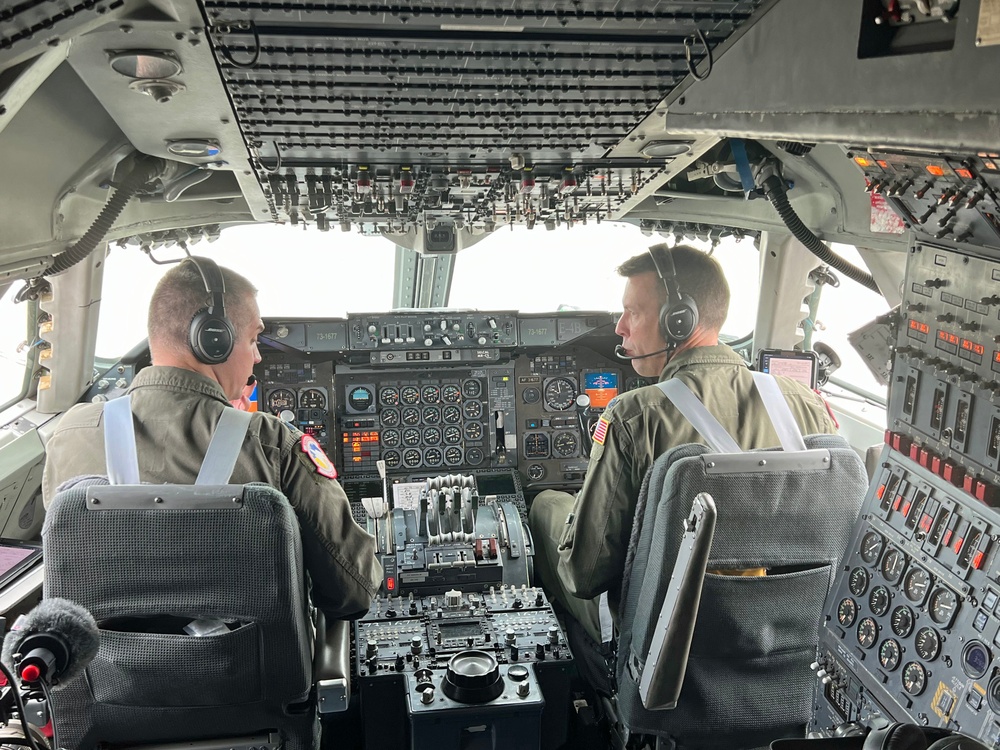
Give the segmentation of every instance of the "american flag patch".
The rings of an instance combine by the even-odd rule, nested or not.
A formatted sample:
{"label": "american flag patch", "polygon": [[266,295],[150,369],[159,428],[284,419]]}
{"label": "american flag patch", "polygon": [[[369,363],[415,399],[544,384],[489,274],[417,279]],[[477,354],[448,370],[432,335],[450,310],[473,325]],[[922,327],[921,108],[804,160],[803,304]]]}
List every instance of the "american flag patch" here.
{"label": "american flag patch", "polygon": [[601,417],[594,431],[593,438],[593,442],[599,444],[603,445],[606,438],[609,422],[603,417]]}

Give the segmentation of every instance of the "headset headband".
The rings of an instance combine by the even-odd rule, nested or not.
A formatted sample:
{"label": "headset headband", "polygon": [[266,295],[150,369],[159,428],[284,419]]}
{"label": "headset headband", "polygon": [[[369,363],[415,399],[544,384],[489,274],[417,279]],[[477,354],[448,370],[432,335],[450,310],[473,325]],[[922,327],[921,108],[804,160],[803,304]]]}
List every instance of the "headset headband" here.
{"label": "headset headband", "polygon": [[224,278],[217,264],[209,258],[194,256],[189,256],[187,260],[193,263],[201,276],[207,292],[212,298],[208,310],[209,314],[225,317],[224,299],[225,289]]}

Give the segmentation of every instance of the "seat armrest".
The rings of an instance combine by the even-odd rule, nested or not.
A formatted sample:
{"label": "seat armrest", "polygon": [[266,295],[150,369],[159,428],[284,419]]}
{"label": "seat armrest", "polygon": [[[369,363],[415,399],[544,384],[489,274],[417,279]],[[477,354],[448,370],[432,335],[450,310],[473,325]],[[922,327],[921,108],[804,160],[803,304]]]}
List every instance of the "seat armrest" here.
{"label": "seat armrest", "polygon": [[350,621],[334,620],[327,622],[321,611],[317,613],[317,639],[314,656],[314,681],[317,687],[318,708],[320,713],[330,713],[346,710],[350,694],[350,648],[351,644]]}

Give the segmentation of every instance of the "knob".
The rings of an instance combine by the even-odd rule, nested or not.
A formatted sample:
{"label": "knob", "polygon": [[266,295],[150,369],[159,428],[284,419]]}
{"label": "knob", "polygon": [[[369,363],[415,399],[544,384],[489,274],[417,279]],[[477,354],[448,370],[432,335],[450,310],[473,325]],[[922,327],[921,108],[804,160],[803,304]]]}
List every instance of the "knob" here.
{"label": "knob", "polygon": [[433,340],[429,337],[424,339],[424,345],[427,346],[432,346],[433,342]]}
{"label": "knob", "polygon": [[907,312],[911,312],[922,313],[925,309],[925,305],[921,303],[909,303],[906,308]]}
{"label": "knob", "polygon": [[369,658],[374,657],[378,652],[378,642],[372,639],[368,639],[366,646],[366,656]]}
{"label": "knob", "polygon": [[516,635],[515,631],[511,628],[507,628],[505,632],[505,643],[509,645],[515,643],[516,639]]}
{"label": "knob", "polygon": [[914,193],[914,197],[919,200],[922,199],[927,192],[934,185],[934,180],[929,180],[923,185]]}
{"label": "knob", "polygon": [[447,330],[448,326],[447,321],[445,320],[441,320],[439,326],[442,331],[443,331]]}
{"label": "knob", "polygon": [[951,313],[944,313],[938,315],[935,319],[939,322],[949,323],[955,320],[955,315]]}
{"label": "knob", "polygon": [[484,345],[488,342],[487,341],[486,337],[482,336],[478,337],[477,342],[480,345]]}
{"label": "knob", "polygon": [[519,653],[516,645],[511,645],[509,648],[509,657],[510,661],[518,661]]}
{"label": "knob", "polygon": [[367,329],[367,330],[370,335],[373,335],[377,333],[377,329],[375,325],[369,325]]}
{"label": "knob", "polygon": [[428,686],[421,691],[421,703],[425,704],[429,704],[433,702],[435,698],[435,691],[433,686]]}
{"label": "knob", "polygon": [[429,324],[424,324],[423,329],[425,332],[429,332],[432,330],[432,326]]}
{"label": "knob", "polygon": [[415,635],[410,638],[410,650],[412,654],[420,654],[422,651],[422,637]]}
{"label": "knob", "polygon": [[445,335],[441,337],[441,339],[442,343],[447,346],[450,346],[452,342],[451,341],[450,337],[446,335]]}
{"label": "knob", "polygon": [[551,625],[548,629],[548,639],[550,643],[555,645],[559,643],[559,637],[560,633],[558,625]]}
{"label": "knob", "polygon": [[404,659],[402,655],[397,655],[395,659],[394,666],[396,672],[402,672],[404,669]]}
{"label": "knob", "polygon": [[530,691],[530,684],[528,681],[524,681],[517,684],[517,693],[518,697],[524,698],[528,696]]}
{"label": "knob", "polygon": [[110,382],[106,379],[100,379],[97,384],[98,389],[103,390],[107,389],[110,385]]}
{"label": "knob", "polygon": [[943,287],[948,285],[948,281],[944,279],[938,278],[930,279],[925,281],[924,286],[931,288],[938,288]]}
{"label": "knob", "polygon": [[515,597],[514,601],[513,602],[513,608],[515,609],[519,609],[523,608],[523,604],[522,600],[518,597]]}
{"label": "knob", "polygon": [[980,326],[978,322],[972,321],[964,323],[959,327],[964,331],[969,331],[973,332],[979,330]]}
{"label": "knob", "polygon": [[545,660],[545,644],[541,643],[536,643],[535,652],[536,659],[541,660]]}
{"label": "knob", "polygon": [[462,602],[462,592],[453,589],[446,592],[445,595],[446,606],[451,607],[458,607]]}

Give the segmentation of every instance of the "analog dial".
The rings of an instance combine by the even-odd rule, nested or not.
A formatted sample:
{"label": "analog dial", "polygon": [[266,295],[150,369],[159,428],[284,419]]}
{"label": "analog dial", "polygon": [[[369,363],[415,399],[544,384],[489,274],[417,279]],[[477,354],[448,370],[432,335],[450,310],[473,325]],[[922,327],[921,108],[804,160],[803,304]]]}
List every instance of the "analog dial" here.
{"label": "analog dial", "polygon": [[435,447],[427,448],[424,452],[424,463],[429,466],[439,466],[442,462],[443,458],[441,449]]}
{"label": "analog dial", "polygon": [[399,393],[398,389],[392,386],[385,386],[379,390],[379,401],[382,406],[394,407],[399,405]]}
{"label": "analog dial", "polygon": [[838,620],[843,627],[850,627],[854,623],[857,613],[857,606],[854,600],[849,598],[844,598],[838,606],[837,615]]}
{"label": "analog dial", "polygon": [[463,412],[466,419],[480,419],[483,413],[483,406],[481,401],[475,400],[469,400],[464,403],[463,408]]}
{"label": "analog dial", "polygon": [[869,606],[873,614],[877,616],[883,616],[888,610],[890,605],[891,599],[890,593],[887,587],[880,585],[873,588],[869,598]]}
{"label": "analog dial", "polygon": [[466,450],[466,459],[467,463],[473,466],[476,466],[482,463],[485,458],[483,451],[479,448],[475,447],[471,447]]}
{"label": "analog dial", "polygon": [[399,425],[400,421],[400,413],[398,409],[390,408],[382,409],[380,413],[380,419],[383,426],[388,426],[393,427]]}
{"label": "analog dial", "polygon": [[906,556],[898,549],[894,547],[887,550],[883,558],[881,566],[881,571],[884,578],[891,583],[895,583],[899,581],[906,563]]}
{"label": "analog dial", "polygon": [[548,435],[541,432],[532,432],[525,435],[525,457],[531,459],[548,458],[550,445]]}
{"label": "analog dial", "polygon": [[421,453],[419,449],[415,448],[408,448],[403,453],[403,462],[405,466],[412,468],[421,464]]}
{"label": "analog dial", "polygon": [[464,431],[466,439],[475,441],[481,439],[483,435],[483,428],[480,422],[470,422],[465,425],[465,429]]}
{"label": "analog dial", "polygon": [[917,631],[915,638],[915,649],[919,657],[925,661],[933,661],[939,655],[941,646],[941,640],[939,634],[932,627],[924,627]]}
{"label": "analog dial", "polygon": [[287,389],[277,389],[269,393],[267,397],[267,406],[268,410],[271,414],[278,415],[281,411],[295,409],[296,405],[296,401],[294,393]]}
{"label": "analog dial", "polygon": [[420,421],[420,409],[413,407],[408,407],[403,409],[402,408],[401,417],[403,424],[408,425],[417,425]]}
{"label": "analog dial", "polygon": [[452,405],[450,406],[446,406],[443,410],[442,416],[443,420],[446,424],[456,424],[460,422],[462,417],[462,413],[459,407]]}
{"label": "analog dial", "polygon": [[420,392],[418,388],[414,386],[406,386],[401,389],[399,394],[401,403],[408,405],[414,405],[420,402]]}
{"label": "analog dial", "polygon": [[857,640],[862,647],[867,649],[872,647],[877,640],[878,632],[878,627],[873,618],[865,617],[859,622],[857,630]]}
{"label": "analog dial", "polygon": [[884,546],[884,539],[881,535],[874,531],[868,531],[862,539],[860,549],[860,555],[863,561],[870,565],[875,563],[881,553]]}
{"label": "analog dial", "polygon": [[907,599],[918,604],[922,602],[926,596],[930,586],[930,577],[928,573],[921,568],[913,567],[906,575],[904,579],[904,593]]}
{"label": "analog dial", "polygon": [[457,446],[448,446],[444,452],[444,457],[445,463],[451,466],[461,464],[463,456],[461,448]]}
{"label": "analog dial", "polygon": [[426,385],[421,390],[421,398],[425,404],[435,404],[440,402],[441,398],[441,390],[435,385]]}
{"label": "analog dial", "polygon": [[951,623],[958,608],[958,602],[957,595],[950,590],[942,587],[937,589],[933,592],[929,601],[928,608],[931,619],[936,623],[944,627],[948,627]]}
{"label": "analog dial", "polygon": [[856,596],[861,596],[865,594],[868,588],[870,577],[868,571],[861,567],[856,567],[851,570],[849,581],[849,587],[851,592]]}
{"label": "analog dial", "polygon": [[576,435],[571,432],[562,432],[557,434],[552,443],[553,449],[556,454],[560,456],[566,457],[574,455],[577,452],[578,442]]}
{"label": "analog dial", "polygon": [[353,410],[357,412],[365,412],[374,404],[374,395],[370,389],[364,386],[358,386],[349,390],[348,397],[348,403]]}
{"label": "analog dial", "polygon": [[893,610],[891,618],[891,627],[894,634],[900,637],[908,637],[912,631],[914,623],[914,616],[913,612],[908,606],[900,605]]}
{"label": "analog dial", "polygon": [[904,690],[911,695],[920,695],[926,687],[927,679],[926,671],[922,665],[916,662],[908,662],[904,668],[902,678]]}
{"label": "analog dial", "polygon": [[440,428],[436,427],[428,427],[423,430],[423,439],[425,444],[430,445],[436,445],[442,442],[442,432]]}
{"label": "analog dial", "polygon": [[388,468],[397,468],[401,462],[401,457],[399,452],[395,450],[388,450],[383,452],[382,457],[385,461]]}
{"label": "analog dial", "polygon": [[527,387],[522,392],[522,401],[526,404],[530,404],[537,403],[541,396],[540,391],[534,387]]}
{"label": "analog dial", "polygon": [[528,477],[533,481],[538,481],[545,477],[545,468],[540,464],[530,464],[527,470]]}
{"label": "analog dial", "polygon": [[408,428],[403,430],[402,435],[402,440],[403,444],[409,447],[414,447],[419,445],[421,441],[421,437],[419,429],[415,428]]}
{"label": "analog dial", "polygon": [[571,379],[564,377],[558,377],[551,380],[544,386],[544,403],[547,410],[554,411],[564,411],[574,406],[577,393],[577,386]]}
{"label": "analog dial", "polygon": [[430,425],[435,425],[441,423],[441,409],[437,406],[425,406],[422,410],[421,415],[424,423]]}
{"label": "analog dial", "polygon": [[391,428],[382,431],[380,437],[382,446],[388,448],[394,448],[399,446],[401,439],[400,432],[396,429]]}
{"label": "analog dial", "polygon": [[317,389],[313,388],[301,391],[299,395],[301,409],[302,408],[324,410],[326,407],[326,397],[324,393]]}
{"label": "analog dial", "polygon": [[454,384],[445,384],[441,390],[441,400],[448,404],[456,404],[461,402],[462,398],[462,393],[460,387]]}
{"label": "analog dial", "polygon": [[463,382],[461,387],[463,395],[467,398],[479,398],[482,392],[482,387],[481,382],[477,379],[468,379]]}
{"label": "analog dial", "polygon": [[879,662],[885,670],[892,671],[898,667],[901,657],[902,651],[899,643],[893,639],[888,639],[880,645],[878,655]]}
{"label": "analog dial", "polygon": [[462,438],[462,431],[458,426],[452,425],[447,425],[443,431],[443,438],[445,443],[450,444],[456,444],[460,442]]}

